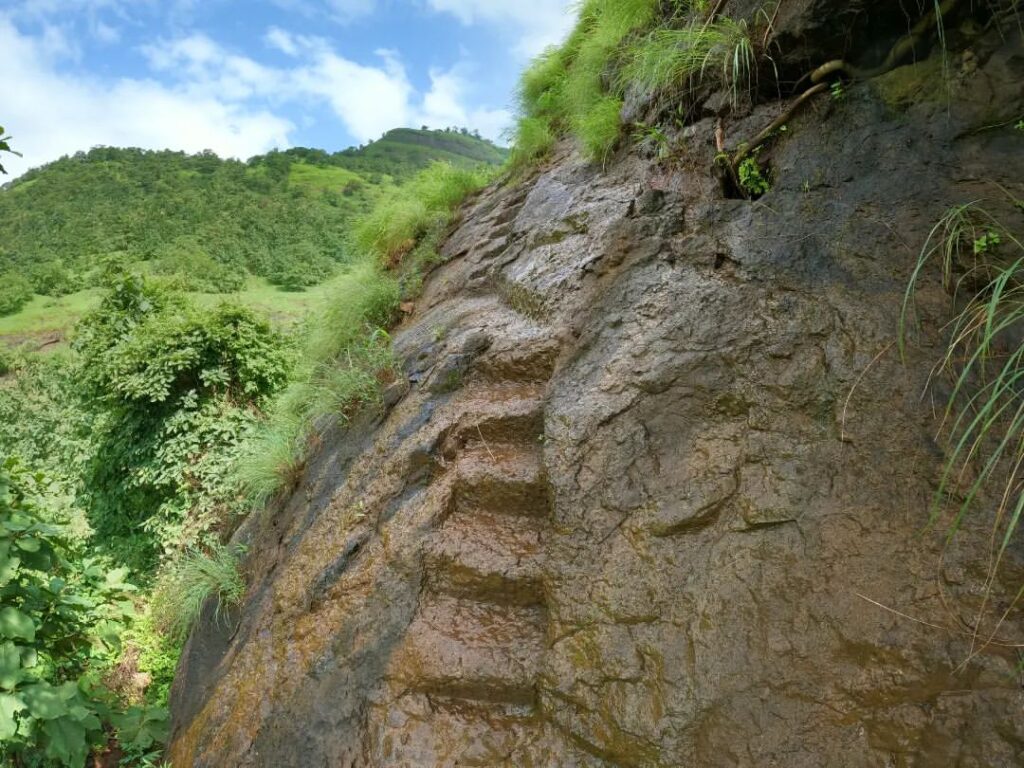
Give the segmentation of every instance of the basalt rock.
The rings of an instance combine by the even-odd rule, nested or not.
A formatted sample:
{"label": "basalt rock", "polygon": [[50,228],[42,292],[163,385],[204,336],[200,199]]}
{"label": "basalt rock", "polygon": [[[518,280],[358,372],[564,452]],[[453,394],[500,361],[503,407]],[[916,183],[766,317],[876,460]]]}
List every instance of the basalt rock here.
{"label": "basalt rock", "polygon": [[[727,198],[711,174],[715,126],[698,125],[681,161],[661,166],[624,153],[605,170],[588,165],[567,144],[528,182],[489,189],[468,206],[414,312],[393,337],[413,382],[389,396],[390,407],[326,438],[299,487],[281,506],[248,521],[250,591],[236,628],[205,622],[189,644],[174,693],[173,765],[185,767],[662,766],[1015,766],[1024,754],[1024,702],[1017,651],[996,642],[972,657],[972,630],[989,562],[986,520],[976,519],[947,547],[942,530],[924,530],[944,458],[927,386],[951,303],[931,271],[915,308],[922,328],[902,362],[894,344],[905,286],[929,228],[948,206],[1020,188],[1024,139],[1010,129],[981,130],[1023,112],[1024,50],[1012,37],[977,48],[971,69],[953,73],[948,96],[918,99],[927,62],[848,89],[842,102],[824,97],[799,114],[767,152],[775,188],[757,202]],[[993,616],[1004,613],[1024,575],[1023,553],[1014,550],[990,598]],[[768,124],[781,108],[769,104],[732,129],[738,138]],[[1010,611],[999,641],[1022,637],[1022,616]]]}

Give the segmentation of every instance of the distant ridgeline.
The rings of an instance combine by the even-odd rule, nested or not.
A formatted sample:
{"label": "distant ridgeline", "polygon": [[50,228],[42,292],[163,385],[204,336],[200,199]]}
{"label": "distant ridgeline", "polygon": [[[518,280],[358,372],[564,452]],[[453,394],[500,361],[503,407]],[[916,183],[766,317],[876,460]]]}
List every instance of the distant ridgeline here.
{"label": "distant ridgeline", "polygon": [[190,156],[181,152],[99,148],[38,167],[0,190],[0,275],[13,272],[27,279],[36,293],[58,295],[101,283],[106,272],[143,261],[151,272],[182,276],[188,290],[219,292],[239,289],[247,273],[262,276],[283,287],[298,288],[320,281],[345,257],[346,222],[419,170],[438,160],[461,166],[503,163],[507,151],[466,131],[396,129],[369,145],[332,154],[319,150],[296,148],[255,157],[246,162],[222,159],[210,152]]}

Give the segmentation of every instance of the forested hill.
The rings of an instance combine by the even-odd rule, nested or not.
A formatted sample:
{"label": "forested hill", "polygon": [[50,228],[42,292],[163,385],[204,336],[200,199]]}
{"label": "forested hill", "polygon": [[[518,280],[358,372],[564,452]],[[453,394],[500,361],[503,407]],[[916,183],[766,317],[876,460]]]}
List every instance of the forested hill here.
{"label": "forested hill", "polygon": [[196,155],[168,151],[98,148],[59,160],[29,172],[0,191],[0,273],[26,279],[36,294],[61,295],[96,283],[110,264],[149,262],[154,270],[190,276],[195,290],[234,291],[247,273],[263,276],[280,285],[293,288],[319,281],[345,253],[345,223],[354,215],[365,212],[383,194],[435,160],[462,166],[503,163],[506,151],[466,131],[396,129],[369,145],[336,153],[300,148],[257,156],[246,162],[222,159],[209,152]]}

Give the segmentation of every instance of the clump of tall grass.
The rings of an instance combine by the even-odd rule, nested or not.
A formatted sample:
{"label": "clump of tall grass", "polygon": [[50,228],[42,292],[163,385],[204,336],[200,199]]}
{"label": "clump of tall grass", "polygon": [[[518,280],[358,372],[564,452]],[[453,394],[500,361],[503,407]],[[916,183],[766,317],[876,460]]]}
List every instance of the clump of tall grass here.
{"label": "clump of tall grass", "polygon": [[1012,540],[1018,534],[1024,507],[1024,343],[1024,242],[978,201],[951,208],[932,229],[907,288],[900,324],[901,350],[907,333],[911,304],[926,265],[938,258],[944,284],[960,308],[949,327],[949,344],[935,371],[948,374],[953,382],[945,407],[943,425],[950,448],[942,476],[935,493],[931,519],[933,525],[943,513],[947,499],[959,499],[948,529],[952,537],[994,482],[1000,487],[993,525],[993,548],[989,579],[993,579]]}
{"label": "clump of tall grass", "polygon": [[620,114],[622,106],[620,95],[610,88],[616,58],[628,36],[655,23],[661,10],[659,0],[586,0],[580,9],[579,22],[564,46],[543,53],[524,74],[519,89],[520,107],[523,117],[518,126],[512,163],[514,167],[542,157],[559,134],[569,130],[578,137],[587,156],[592,160],[603,161],[619,139],[621,128]]}
{"label": "clump of tall grass", "polygon": [[288,386],[269,410],[269,414],[241,452],[234,471],[236,483],[250,504],[257,508],[299,480],[309,449],[323,429],[339,420],[344,421],[360,408],[380,402],[383,386],[394,378],[397,368],[386,329],[394,322],[401,298],[422,282],[422,274],[437,261],[437,246],[459,203],[490,180],[491,170],[462,169],[441,163],[431,166],[379,204],[354,228],[353,241],[357,255],[346,271],[327,284],[327,304],[312,315],[316,321],[306,329],[303,350]]}
{"label": "clump of tall grass", "polygon": [[152,613],[160,630],[178,641],[185,639],[200,616],[205,602],[211,598],[217,598],[216,620],[222,620],[225,610],[240,603],[247,587],[239,569],[239,560],[244,551],[238,547],[215,545],[207,551],[189,550],[165,570],[159,579],[154,592]]}
{"label": "clump of tall grass", "polygon": [[679,29],[661,28],[632,45],[627,55],[627,62],[619,74],[620,88],[635,87],[650,95],[672,89],[687,89],[713,78],[728,89],[734,106],[740,102],[742,96],[751,92],[756,82],[758,58],[747,23],[725,17],[710,23],[695,21]]}
{"label": "clump of tall grass", "polygon": [[383,263],[393,266],[416,245],[418,239],[434,226],[448,223],[455,207],[469,194],[483,187],[490,180],[490,171],[483,169],[462,169],[447,163],[435,163],[379,204],[353,228],[352,239],[359,252],[376,254]]}
{"label": "clump of tall grass", "polygon": [[382,330],[393,320],[400,298],[398,281],[378,264],[375,256],[367,254],[328,284],[327,302],[320,311],[312,313],[317,322],[307,330],[304,349],[289,385],[271,408],[268,416],[241,453],[235,472],[236,481],[252,504],[260,506],[283,488],[294,484],[303,466],[307,449],[317,421],[329,413],[343,419],[360,407],[379,399],[380,385],[394,368],[387,336]]}
{"label": "clump of tall grass", "polygon": [[521,117],[517,124],[514,143],[508,162],[511,169],[518,171],[545,157],[549,153],[556,141],[556,135],[549,120],[542,117]]}

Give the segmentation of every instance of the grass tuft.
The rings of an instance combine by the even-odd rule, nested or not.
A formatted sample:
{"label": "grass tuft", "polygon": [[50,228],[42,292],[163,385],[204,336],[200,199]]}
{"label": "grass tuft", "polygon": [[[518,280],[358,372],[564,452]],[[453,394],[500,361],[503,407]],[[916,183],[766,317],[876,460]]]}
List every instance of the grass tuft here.
{"label": "grass tuft", "polygon": [[372,256],[367,256],[329,284],[328,301],[321,312],[313,312],[318,323],[307,331],[304,351],[289,385],[274,405],[264,423],[245,447],[235,468],[236,482],[254,506],[262,506],[281,490],[294,486],[303,467],[314,424],[328,414],[345,419],[361,406],[374,402],[379,398],[380,384],[394,369],[388,336],[380,330],[393,320],[399,301],[398,281],[378,265]]}
{"label": "grass tuft", "polygon": [[544,156],[559,134],[570,130],[578,139],[586,155],[593,161],[604,162],[620,138],[622,98],[614,87],[614,71],[625,40],[638,31],[655,24],[661,8],[658,0],[586,0],[580,10],[579,22],[565,45],[559,49],[551,49],[541,55],[525,73],[521,81],[518,95],[522,117],[518,126],[511,164],[515,170]]}
{"label": "grass tuft", "polygon": [[725,17],[711,24],[696,22],[678,29],[659,29],[634,44],[627,55],[627,62],[619,76],[620,88],[636,87],[649,96],[670,89],[690,89],[712,78],[728,88],[734,106],[751,93],[756,83],[757,56],[747,23]]}
{"label": "grass tuft", "polygon": [[551,124],[547,119],[540,117],[521,117],[518,122],[515,137],[515,142],[509,160],[509,167],[514,171],[519,171],[542,159],[550,152],[556,141],[556,136]]}
{"label": "grass tuft", "polygon": [[242,548],[218,545],[205,552],[190,550],[164,572],[158,581],[154,594],[153,611],[159,630],[180,641],[185,639],[198,619],[207,600],[213,597],[217,598],[216,619],[221,621],[225,610],[240,603],[245,593],[245,583],[239,570],[239,560],[243,552]]}
{"label": "grass tuft", "polygon": [[587,156],[592,160],[605,164],[620,136],[622,124],[620,116],[623,105],[622,100],[615,96],[604,96],[592,104],[585,113],[579,116],[574,125],[576,134]]}
{"label": "grass tuft", "polygon": [[985,600],[1008,547],[1018,533],[1024,508],[1024,346],[1019,340],[1024,324],[1024,242],[985,207],[981,200],[949,209],[930,232],[907,288],[900,324],[901,351],[908,331],[911,304],[926,264],[940,260],[943,283],[960,309],[949,326],[949,343],[935,372],[948,374],[953,383],[946,404],[942,427],[951,446],[932,505],[931,522],[935,525],[950,499],[956,499],[956,507],[947,532],[953,537],[993,484],[1000,488],[992,528],[993,549]]}
{"label": "grass tuft", "polygon": [[457,204],[469,194],[482,188],[490,178],[490,171],[483,169],[461,169],[446,163],[435,163],[379,204],[370,214],[357,223],[353,231],[353,241],[359,252],[377,255],[383,265],[396,266],[403,256],[414,248],[418,240],[433,227],[448,223]]}

